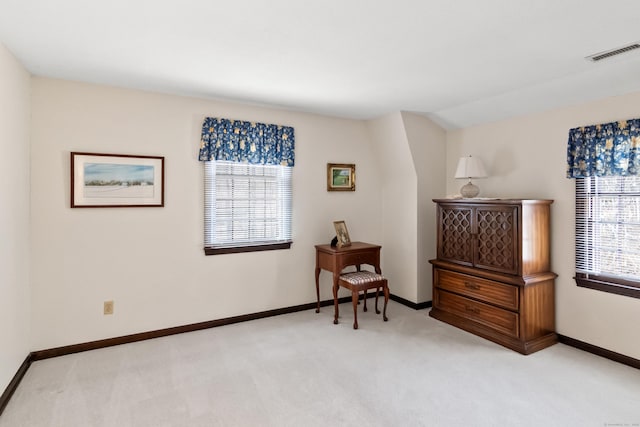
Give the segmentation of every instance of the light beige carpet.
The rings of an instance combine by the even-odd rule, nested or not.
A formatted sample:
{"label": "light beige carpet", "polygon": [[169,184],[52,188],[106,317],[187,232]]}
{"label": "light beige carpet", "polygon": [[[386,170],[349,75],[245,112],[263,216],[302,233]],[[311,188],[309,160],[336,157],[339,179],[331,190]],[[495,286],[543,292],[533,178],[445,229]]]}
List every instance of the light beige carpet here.
{"label": "light beige carpet", "polygon": [[360,330],[353,331],[350,304],[341,304],[341,324],[332,325],[332,308],[326,307],[317,315],[313,310],[40,361],[33,364],[0,419],[0,427],[38,426],[297,426],[596,426],[640,424],[640,371],[560,344],[526,357],[428,317],[428,310],[415,311],[390,301],[387,323],[372,311],[359,314]]}

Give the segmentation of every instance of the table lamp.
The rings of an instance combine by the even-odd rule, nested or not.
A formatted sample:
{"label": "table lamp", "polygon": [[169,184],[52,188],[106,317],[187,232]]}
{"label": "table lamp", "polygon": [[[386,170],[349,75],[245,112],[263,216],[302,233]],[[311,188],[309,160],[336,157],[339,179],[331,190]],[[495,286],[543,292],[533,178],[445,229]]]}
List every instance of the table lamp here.
{"label": "table lamp", "polygon": [[455,178],[460,179],[465,178],[469,180],[468,183],[461,187],[460,192],[463,198],[474,198],[479,194],[480,190],[478,186],[474,185],[471,181],[472,178],[483,178],[487,176],[483,163],[479,158],[474,158],[470,156],[460,158],[456,169]]}

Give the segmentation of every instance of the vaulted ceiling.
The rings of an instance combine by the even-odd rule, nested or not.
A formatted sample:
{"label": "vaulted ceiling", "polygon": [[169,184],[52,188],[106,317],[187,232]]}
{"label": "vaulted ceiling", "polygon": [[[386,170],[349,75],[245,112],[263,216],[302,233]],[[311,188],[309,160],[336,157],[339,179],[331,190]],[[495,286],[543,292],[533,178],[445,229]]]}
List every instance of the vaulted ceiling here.
{"label": "vaulted ceiling", "polygon": [[639,0],[405,0],[327,0],[312,2],[297,0],[113,0],[98,2],[87,0],[1,0],[0,5],[0,41],[35,75],[199,97],[233,100],[342,117],[368,119],[396,111],[409,111],[425,114],[446,128],[458,128],[605,97],[640,91],[640,49],[594,63],[585,59],[588,55],[640,42]]}

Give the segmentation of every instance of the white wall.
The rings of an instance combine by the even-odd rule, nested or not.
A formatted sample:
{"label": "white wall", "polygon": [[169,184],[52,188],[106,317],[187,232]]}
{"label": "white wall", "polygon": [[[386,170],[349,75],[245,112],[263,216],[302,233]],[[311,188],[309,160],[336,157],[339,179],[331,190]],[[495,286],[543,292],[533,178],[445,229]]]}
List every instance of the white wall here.
{"label": "white wall", "polygon": [[446,131],[425,117],[407,112],[402,112],[402,118],[417,177],[417,191],[415,196],[417,201],[417,227],[416,231],[417,241],[417,299],[418,303],[432,300],[432,272],[431,265],[426,261],[436,258],[437,252],[436,208],[433,199],[444,197],[446,188],[446,164],[443,160],[446,155]]}
{"label": "white wall", "polygon": [[426,117],[406,112],[396,112],[368,122],[367,124],[381,179],[383,248],[383,274],[388,277],[391,292],[411,302],[420,303],[432,300],[432,277],[429,259],[435,258],[436,251],[435,236],[435,208],[431,199],[445,195],[445,170],[446,132]]}
{"label": "white wall", "polygon": [[447,133],[447,194],[457,194],[462,182],[452,179],[459,156],[470,154],[481,158],[487,167],[490,177],[476,182],[481,189],[481,196],[510,198],[547,198],[556,200],[552,206],[552,268],[559,276],[556,282],[556,309],[557,331],[561,334],[632,357],[640,359],[640,343],[637,326],[640,322],[640,299],[631,298],[578,287],[573,280],[574,270],[574,181],[565,178],[567,137],[569,129],[579,126],[640,117],[640,92],[630,95],[608,98],[595,102],[451,132]]}
{"label": "white wall", "polygon": [[29,341],[30,329],[29,252],[29,151],[30,75],[4,46],[0,42],[0,393],[4,390],[30,351]]}
{"label": "white wall", "polygon": [[[328,243],[334,235],[332,220],[346,220],[352,240],[381,242],[380,181],[363,122],[214,101],[157,94],[34,77],[32,104],[32,281],[34,294],[32,348],[37,350],[301,304],[315,301],[315,244]],[[293,176],[294,197],[293,218],[294,244],[290,250],[209,256],[203,254],[203,167],[197,160],[202,120],[206,115],[294,126],[296,139],[296,163]],[[166,204],[165,208],[69,209],[69,154],[73,151],[166,156]],[[356,163],[357,192],[326,192],[326,163]],[[331,298],[329,273],[321,273],[322,299]],[[115,300],[115,315],[102,315],[103,300]],[[318,315],[318,322],[332,322],[330,308]]]}
{"label": "white wall", "polygon": [[391,293],[413,302],[417,302],[417,197],[417,178],[402,119],[401,113],[397,112],[368,122],[368,127],[373,150],[378,161],[377,170],[379,174],[382,202],[377,209],[382,212],[382,271],[388,279]]}

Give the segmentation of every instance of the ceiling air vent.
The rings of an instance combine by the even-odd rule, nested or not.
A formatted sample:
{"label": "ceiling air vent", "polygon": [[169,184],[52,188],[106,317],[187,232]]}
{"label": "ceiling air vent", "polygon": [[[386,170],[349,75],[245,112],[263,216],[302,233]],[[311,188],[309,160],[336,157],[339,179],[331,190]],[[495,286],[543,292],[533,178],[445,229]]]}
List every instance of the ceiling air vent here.
{"label": "ceiling air vent", "polygon": [[640,48],[640,44],[634,43],[623,47],[587,56],[586,59],[591,61],[596,62],[615,56],[631,51],[635,50]]}

